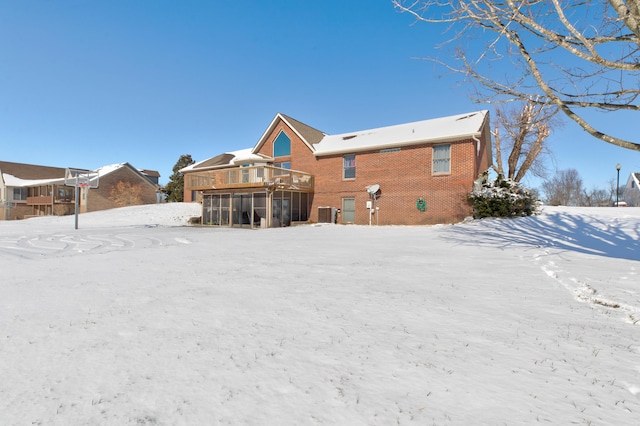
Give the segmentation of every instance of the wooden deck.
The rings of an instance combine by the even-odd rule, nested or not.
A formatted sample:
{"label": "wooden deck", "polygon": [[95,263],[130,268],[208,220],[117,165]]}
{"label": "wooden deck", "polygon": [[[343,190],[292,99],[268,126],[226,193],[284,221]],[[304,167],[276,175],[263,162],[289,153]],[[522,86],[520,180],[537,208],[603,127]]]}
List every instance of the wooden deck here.
{"label": "wooden deck", "polygon": [[285,190],[298,190],[312,193],[314,186],[313,175],[307,173],[285,169],[268,166],[253,166],[251,167],[240,167],[190,173],[184,174],[185,190],[190,191],[194,190],[199,191],[226,189],[244,189],[257,188]]}

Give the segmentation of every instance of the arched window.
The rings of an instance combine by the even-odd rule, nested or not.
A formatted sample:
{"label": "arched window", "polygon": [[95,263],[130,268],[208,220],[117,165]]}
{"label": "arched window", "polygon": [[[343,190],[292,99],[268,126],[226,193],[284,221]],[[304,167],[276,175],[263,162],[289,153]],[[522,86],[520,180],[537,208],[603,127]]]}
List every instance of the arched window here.
{"label": "arched window", "polygon": [[291,155],[290,139],[282,130],[275,140],[273,144],[273,156],[276,157],[287,156]]}

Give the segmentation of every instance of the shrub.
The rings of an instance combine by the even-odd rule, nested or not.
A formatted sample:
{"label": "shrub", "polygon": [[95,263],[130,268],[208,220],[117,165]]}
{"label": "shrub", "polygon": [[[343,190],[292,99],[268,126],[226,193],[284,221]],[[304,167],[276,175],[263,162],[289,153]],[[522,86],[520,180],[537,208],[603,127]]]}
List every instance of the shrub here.
{"label": "shrub", "polygon": [[477,181],[473,192],[469,194],[468,199],[472,206],[474,218],[497,217],[513,217],[528,216],[536,213],[536,200],[534,194],[529,190],[517,182],[509,179],[505,179],[503,175],[498,175],[494,181],[489,180],[487,171]]}

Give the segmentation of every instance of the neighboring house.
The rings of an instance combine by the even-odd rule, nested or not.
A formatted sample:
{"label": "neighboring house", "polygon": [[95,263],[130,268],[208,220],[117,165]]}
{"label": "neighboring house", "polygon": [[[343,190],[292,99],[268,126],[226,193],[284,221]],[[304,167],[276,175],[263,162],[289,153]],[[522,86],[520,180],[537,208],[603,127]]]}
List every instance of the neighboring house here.
{"label": "neighboring house", "polygon": [[[73,214],[75,210],[75,188],[65,184],[65,175],[68,169],[0,161],[0,220],[21,219],[36,216]],[[149,171],[151,177],[134,168],[128,162],[103,167],[93,172],[97,176],[99,187],[94,189],[80,188],[78,204],[81,212],[98,211],[126,205],[156,203],[159,186],[152,181],[157,172]],[[114,197],[119,187],[121,192],[127,192],[126,196]]]}
{"label": "neighboring house", "polygon": [[636,207],[640,207],[640,172],[636,172],[630,174],[622,195],[622,199],[626,202],[628,206]]}
{"label": "neighboring house", "polygon": [[159,180],[160,176],[159,172],[153,170],[139,169],[137,170],[155,185],[159,186]]}
{"label": "neighboring house", "polygon": [[479,175],[490,167],[492,155],[488,111],[479,111],[460,115],[336,135],[329,135],[278,112],[254,148],[224,153],[183,168],[185,201],[202,201],[202,223],[221,226],[270,227],[286,226],[298,222],[327,222],[388,225],[392,224],[413,225],[457,222],[472,214],[467,197]]}

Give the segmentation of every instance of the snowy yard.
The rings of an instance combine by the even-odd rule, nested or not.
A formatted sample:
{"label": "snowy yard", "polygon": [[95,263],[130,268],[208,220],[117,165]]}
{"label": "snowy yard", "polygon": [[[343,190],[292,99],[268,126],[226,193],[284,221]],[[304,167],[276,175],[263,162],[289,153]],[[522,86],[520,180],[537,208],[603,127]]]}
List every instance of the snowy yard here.
{"label": "snowy yard", "polygon": [[546,208],[540,216],[515,220],[485,220],[456,225],[427,227],[307,226],[253,231],[180,226],[199,212],[197,204],[166,204],[79,215],[79,230],[73,228],[73,217],[41,218],[0,224],[0,425],[86,425],[321,424],[362,425],[417,424],[556,424],[637,425],[640,421],[640,208]]}

